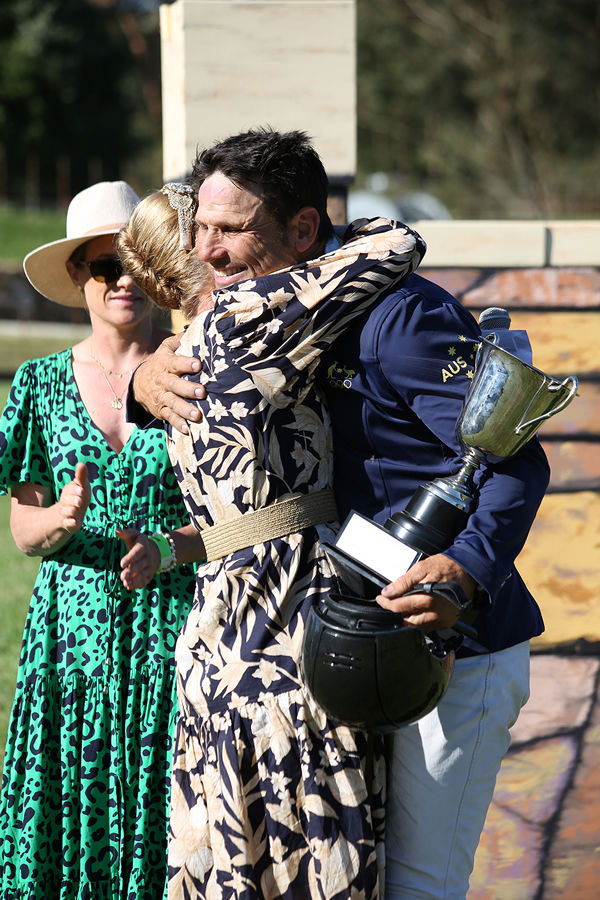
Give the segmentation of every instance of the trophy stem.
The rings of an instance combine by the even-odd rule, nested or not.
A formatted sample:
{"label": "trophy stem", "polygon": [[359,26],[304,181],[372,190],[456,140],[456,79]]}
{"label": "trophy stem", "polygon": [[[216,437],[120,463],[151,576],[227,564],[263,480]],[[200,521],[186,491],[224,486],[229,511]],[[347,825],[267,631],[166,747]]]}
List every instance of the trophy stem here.
{"label": "trophy stem", "polygon": [[449,480],[457,489],[464,488],[467,494],[471,494],[472,490],[474,475],[477,470],[485,460],[485,453],[477,447],[469,447],[463,458],[463,463],[458,473]]}
{"label": "trophy stem", "polygon": [[469,448],[464,456],[461,468],[456,475],[437,479],[419,487],[403,511],[392,515],[384,526],[401,541],[427,555],[443,551],[451,544],[454,538],[466,525],[468,518],[477,502],[477,492],[474,485],[474,474],[485,459],[485,453],[477,448]]}

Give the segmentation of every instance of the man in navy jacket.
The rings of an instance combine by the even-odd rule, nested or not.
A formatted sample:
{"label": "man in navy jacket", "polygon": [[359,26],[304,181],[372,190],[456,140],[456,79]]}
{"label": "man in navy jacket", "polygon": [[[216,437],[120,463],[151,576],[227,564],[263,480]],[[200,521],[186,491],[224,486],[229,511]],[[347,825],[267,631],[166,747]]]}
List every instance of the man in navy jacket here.
{"label": "man in navy jacket", "polygon": [[[394,732],[388,790],[386,853],[386,898],[396,900],[407,898],[464,898],[498,770],[509,743],[509,731],[529,693],[529,639],[544,630],[539,608],[514,567],[548,483],[549,466],[537,439],[533,439],[512,458],[478,471],[479,502],[466,527],[443,554],[423,559],[383,591],[386,607],[403,613],[405,621],[427,628],[440,623],[438,609],[425,609],[421,598],[400,598],[414,583],[449,580],[448,559],[457,565],[457,579],[470,578],[486,592],[491,603],[476,619],[477,640],[466,639],[459,650],[448,689],[436,709],[417,722]],[[355,322],[336,342],[324,362],[324,378],[334,435],[336,496],[342,519],[353,509],[382,524],[405,506],[419,485],[459,471],[462,453],[454,428],[473,374],[475,347],[481,333],[473,317],[446,291],[415,273]]]}

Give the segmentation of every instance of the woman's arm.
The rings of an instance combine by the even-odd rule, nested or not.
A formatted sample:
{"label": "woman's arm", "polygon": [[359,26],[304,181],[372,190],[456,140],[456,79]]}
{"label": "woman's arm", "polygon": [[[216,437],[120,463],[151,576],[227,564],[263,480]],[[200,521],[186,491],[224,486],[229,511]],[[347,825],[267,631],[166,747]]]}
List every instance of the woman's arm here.
{"label": "woman's arm", "polygon": [[80,530],[91,498],[90,487],[85,463],[77,463],[74,479],[63,488],[58,501],[52,504],[50,487],[26,483],[17,484],[11,488],[11,505],[10,526],[13,537],[18,548],[28,556],[46,556],[52,554],[66,544],[75,533]]}

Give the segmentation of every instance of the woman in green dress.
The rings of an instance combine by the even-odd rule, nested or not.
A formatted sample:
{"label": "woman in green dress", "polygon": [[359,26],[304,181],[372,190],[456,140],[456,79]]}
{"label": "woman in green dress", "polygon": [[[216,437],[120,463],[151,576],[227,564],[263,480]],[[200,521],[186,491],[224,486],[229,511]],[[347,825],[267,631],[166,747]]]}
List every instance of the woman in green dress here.
{"label": "woman in green dress", "polygon": [[23,364],[16,374],[0,425],[0,491],[11,491],[11,529],[18,548],[42,559],[26,621],[5,759],[0,810],[0,898],[8,900],[159,900],[165,892],[167,820],[172,738],[176,710],[174,644],[194,596],[194,566],[200,542],[187,514],[168,458],[162,429],[141,430],[125,421],[124,397],[131,371],[167,336],[154,328],[150,300],[122,270],[115,249],[115,238],[139,199],[125,182],[100,182],[73,198],[67,214],[67,238],[39,248],[26,257],[24,267],[31,284],[51,300],[71,306],[87,305],[92,334],[71,349]]}

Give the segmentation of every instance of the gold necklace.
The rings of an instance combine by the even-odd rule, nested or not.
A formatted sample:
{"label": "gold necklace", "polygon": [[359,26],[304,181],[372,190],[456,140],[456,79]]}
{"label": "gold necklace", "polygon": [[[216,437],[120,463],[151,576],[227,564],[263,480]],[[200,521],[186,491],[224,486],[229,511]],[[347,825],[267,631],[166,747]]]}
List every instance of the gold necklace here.
{"label": "gold necklace", "polygon": [[116,410],[121,410],[123,407],[123,398],[127,390],[128,385],[122,392],[120,397],[115,391],[107,375],[115,374],[121,380],[126,374],[130,376],[133,374],[134,369],[126,370],[123,372],[117,372],[104,366],[97,356],[95,354],[92,348],[90,346],[90,353],[93,360],[100,369],[105,380],[113,396],[113,400],[111,402],[111,406]]}
{"label": "gold necklace", "polygon": [[96,355],[90,346],[90,353],[93,360],[106,375],[114,375],[120,379],[122,379],[126,375],[132,376],[134,369],[126,370],[123,372],[118,372],[109,368],[105,367],[98,357]]}
{"label": "gold necklace", "polygon": [[120,396],[117,395],[109,380],[106,372],[103,366],[99,365],[105,380],[109,387],[113,395],[113,400],[111,401],[111,405],[114,409],[119,410],[123,409],[123,404],[122,399],[127,389],[127,386]]}

